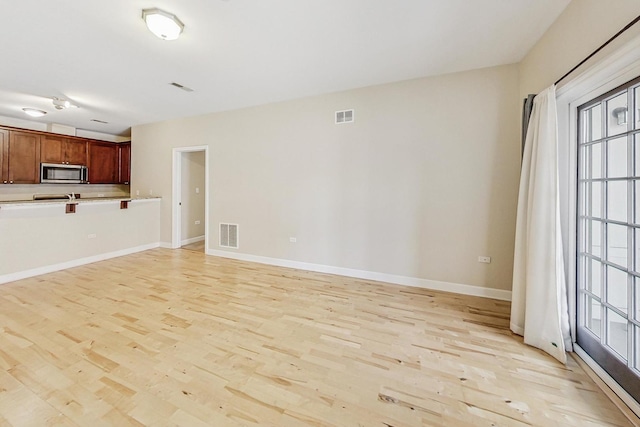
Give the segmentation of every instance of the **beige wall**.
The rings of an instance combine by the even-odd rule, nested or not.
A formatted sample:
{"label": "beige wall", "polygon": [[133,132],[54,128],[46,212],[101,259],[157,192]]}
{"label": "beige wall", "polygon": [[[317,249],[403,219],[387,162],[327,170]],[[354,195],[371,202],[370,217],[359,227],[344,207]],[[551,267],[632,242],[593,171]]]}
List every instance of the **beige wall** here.
{"label": "beige wall", "polygon": [[596,0],[574,0],[567,7],[560,16],[520,63],[520,95],[522,99],[526,94],[539,92],[552,84],[592,52],[640,14],[640,0],[614,0],[610,1]]}
{"label": "beige wall", "polygon": [[[36,269],[45,269],[51,266],[72,262],[89,257],[99,257],[107,254],[159,243],[160,199],[131,201],[127,210],[121,209],[119,201],[104,201],[79,203],[75,214],[65,214],[65,203],[24,205],[20,206],[4,205],[0,210],[0,253],[2,257],[0,264],[0,283],[4,282],[8,275],[17,273],[21,274]],[[88,237],[95,234],[94,238]]]}
{"label": "beige wall", "polygon": [[[181,191],[182,215],[182,224],[181,237],[182,241],[199,237],[204,236],[205,232],[205,154],[203,150],[196,152],[187,152],[182,154],[182,187]],[[197,220],[200,224],[195,224]]]}
{"label": "beige wall", "polygon": [[[149,233],[158,220],[160,241],[171,241],[171,199],[172,147],[209,145],[210,181],[206,184],[211,188],[208,247],[217,250],[217,223],[232,222],[240,224],[240,253],[507,290],[511,283],[516,198],[519,176],[519,121],[522,96],[543,90],[640,13],[639,0],[574,0],[519,64],[396,83],[239,110],[133,127],[132,194],[163,196],[160,217],[144,225]],[[333,122],[333,111],[354,107],[356,123],[337,126]],[[63,258],[83,257],[96,251],[81,237]],[[0,195],[6,200],[23,198],[39,189],[35,186],[16,186]],[[0,117],[0,124],[44,130],[41,123]],[[2,223],[3,232],[32,231],[16,218]],[[21,260],[10,268],[32,268],[25,246]],[[122,189],[112,186],[96,189],[96,194],[119,195]],[[59,254],[43,248],[45,260],[57,263]],[[491,255],[491,265],[477,263],[477,255]],[[65,230],[42,220],[43,230]],[[69,221],[73,218],[63,216],[55,221]],[[86,219],[86,227],[92,228],[93,220]],[[297,243],[288,242],[290,237],[297,237]]]}
{"label": "beige wall", "polygon": [[[511,282],[516,197],[519,168],[518,122],[519,111],[517,66],[505,66],[372,87],[234,111],[162,122],[133,128],[132,193],[163,195],[161,240],[171,241],[171,183],[172,147],[209,145],[211,202],[209,248],[217,250],[217,223],[226,221],[240,224],[240,253],[419,278],[510,290]],[[355,124],[334,125],[334,111],[354,107]],[[477,263],[478,255],[492,255],[491,265]],[[297,237],[297,243],[289,243],[289,237]]]}
{"label": "beige wall", "polygon": [[[640,0],[616,0],[612,1],[592,0],[573,0],[549,29],[527,55],[519,65],[520,81],[520,99],[530,93],[537,93],[551,85],[624,27],[640,14]],[[575,155],[567,134],[560,132],[559,162],[561,171],[560,176],[560,207],[562,218],[561,226],[565,247],[565,258],[570,259],[569,249],[572,243],[572,206],[575,171],[571,166],[571,162]],[[603,60],[616,49],[640,33],[640,24],[636,24],[608,46],[565,79],[562,83],[567,83],[595,64]]]}

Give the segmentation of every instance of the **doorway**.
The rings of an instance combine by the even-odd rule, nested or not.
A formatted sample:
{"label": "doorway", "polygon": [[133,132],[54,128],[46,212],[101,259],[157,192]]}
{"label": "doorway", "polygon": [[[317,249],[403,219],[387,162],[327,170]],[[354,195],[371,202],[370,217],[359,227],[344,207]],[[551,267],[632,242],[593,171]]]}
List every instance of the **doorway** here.
{"label": "doorway", "polygon": [[578,107],[579,124],[578,159],[578,230],[577,237],[578,261],[577,344],[635,399],[640,402],[640,285],[640,152],[640,77]]}
{"label": "doorway", "polygon": [[173,148],[173,187],[172,210],[172,248],[182,248],[206,253],[207,249],[209,192],[208,148],[207,146]]}

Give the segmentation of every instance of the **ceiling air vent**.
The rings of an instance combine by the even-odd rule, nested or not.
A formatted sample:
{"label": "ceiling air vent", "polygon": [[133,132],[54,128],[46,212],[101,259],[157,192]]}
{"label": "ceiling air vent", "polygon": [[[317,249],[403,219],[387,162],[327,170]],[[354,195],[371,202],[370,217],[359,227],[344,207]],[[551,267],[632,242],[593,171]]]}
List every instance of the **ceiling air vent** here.
{"label": "ceiling air vent", "polygon": [[170,85],[180,89],[187,92],[193,92],[193,89],[190,88],[175,82],[171,82]]}
{"label": "ceiling air vent", "polygon": [[335,123],[337,124],[350,123],[354,121],[354,109],[349,109],[351,110],[336,111],[335,116]]}
{"label": "ceiling air vent", "polygon": [[103,124],[108,124],[108,122],[102,120],[96,119],[91,119],[90,121]]}
{"label": "ceiling air vent", "polygon": [[234,248],[238,248],[238,236],[239,226],[236,224],[230,224],[220,223],[220,235],[219,246],[223,247]]}

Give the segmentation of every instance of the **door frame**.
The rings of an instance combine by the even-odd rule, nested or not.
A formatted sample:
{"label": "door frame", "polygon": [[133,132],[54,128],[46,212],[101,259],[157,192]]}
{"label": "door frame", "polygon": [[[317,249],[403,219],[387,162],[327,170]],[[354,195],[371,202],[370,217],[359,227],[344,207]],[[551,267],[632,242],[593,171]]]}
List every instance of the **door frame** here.
{"label": "door frame", "polygon": [[209,173],[208,146],[194,146],[173,148],[172,162],[172,237],[171,248],[176,249],[181,247],[182,235],[181,193],[182,189],[182,159],[184,154],[194,152],[204,152],[205,160],[205,182],[204,186],[205,206],[204,222],[205,230],[205,254],[208,250],[209,220]]}
{"label": "door frame", "polygon": [[565,251],[566,271],[568,294],[569,314],[574,351],[613,391],[636,415],[640,416],[640,405],[599,365],[576,343],[577,309],[577,183],[577,156],[578,124],[577,107],[625,83],[640,75],[640,34],[626,43],[567,81],[560,84],[557,89],[557,111],[559,144],[558,153],[558,162],[561,177],[560,188],[562,235]]}

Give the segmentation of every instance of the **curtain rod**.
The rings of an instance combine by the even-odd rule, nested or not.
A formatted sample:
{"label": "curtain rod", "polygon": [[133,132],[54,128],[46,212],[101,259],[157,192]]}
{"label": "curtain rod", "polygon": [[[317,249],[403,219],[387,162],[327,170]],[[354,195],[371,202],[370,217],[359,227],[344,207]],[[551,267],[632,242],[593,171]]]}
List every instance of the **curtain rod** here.
{"label": "curtain rod", "polygon": [[635,24],[640,21],[640,16],[638,16],[603,44],[594,51],[555,82],[555,85],[559,84],[563,80],[567,77],[583,64],[594,56],[604,48],[630,28]]}

